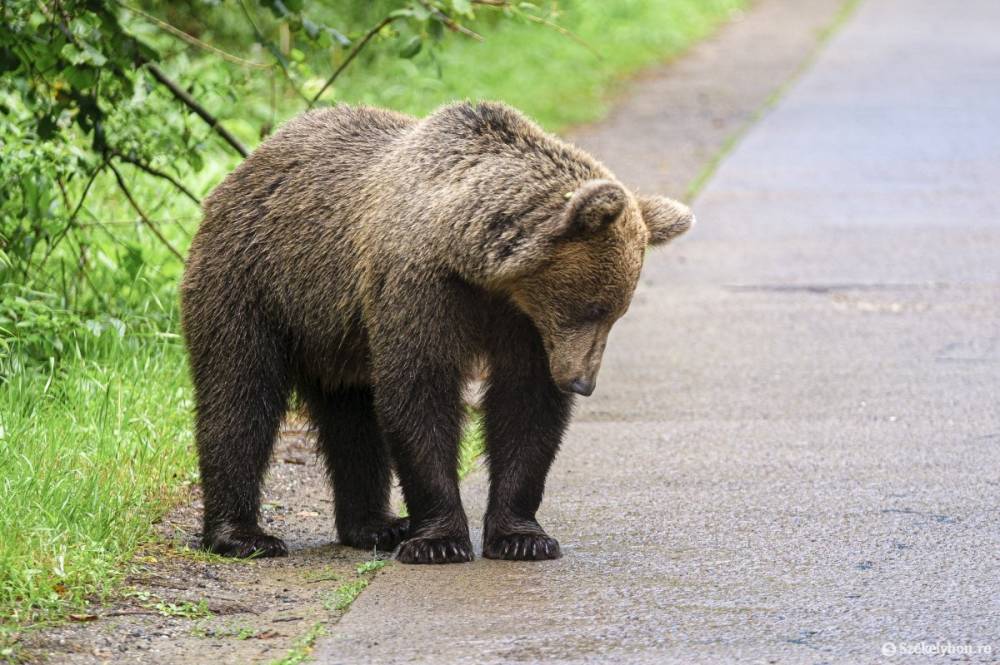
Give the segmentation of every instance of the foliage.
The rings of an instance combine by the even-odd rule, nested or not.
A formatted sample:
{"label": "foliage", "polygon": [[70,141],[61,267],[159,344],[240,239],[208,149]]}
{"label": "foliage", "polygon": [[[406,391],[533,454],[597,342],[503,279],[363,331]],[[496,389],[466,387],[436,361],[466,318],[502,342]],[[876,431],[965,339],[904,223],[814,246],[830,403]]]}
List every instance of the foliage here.
{"label": "foliage", "polygon": [[[220,144],[245,157],[248,127],[237,122],[231,132],[219,117],[220,110],[237,102],[249,76],[270,78],[272,89],[279,77],[299,110],[328,102],[330,86],[367,45],[377,42],[402,58],[413,58],[429,43],[438,44],[449,30],[481,38],[458,21],[474,20],[473,4],[489,5],[511,16],[523,14],[528,5],[462,0],[415,0],[403,3],[377,3],[387,12],[368,29],[332,25],[325,19],[350,19],[322,9],[307,13],[302,0],[237,0],[226,3],[190,3],[181,17],[202,35],[214,32],[249,45],[246,56],[232,54],[155,15],[181,11],[168,3],[151,2],[144,8],[110,0],[9,0],[0,7],[0,74],[5,82],[0,97],[0,181],[5,195],[0,202],[0,283],[14,283],[62,295],[70,309],[108,310],[101,296],[110,290],[92,276],[104,260],[130,280],[144,263],[145,243],[156,242],[169,250],[171,263],[181,261],[183,237],[160,228],[150,211],[162,205],[162,194],[137,195],[128,176],[149,178],[197,207],[198,175]],[[97,179],[120,190],[119,211],[145,229],[139,237],[123,240],[100,219],[91,222],[103,228],[114,243],[116,256],[96,256],[91,245],[77,236]],[[71,289],[86,279],[93,281],[83,302]],[[274,89],[270,100],[272,122],[260,125],[263,134],[271,130],[278,100]],[[339,61],[328,76],[320,76],[317,63]],[[229,26],[235,16],[242,18],[242,32]]]}

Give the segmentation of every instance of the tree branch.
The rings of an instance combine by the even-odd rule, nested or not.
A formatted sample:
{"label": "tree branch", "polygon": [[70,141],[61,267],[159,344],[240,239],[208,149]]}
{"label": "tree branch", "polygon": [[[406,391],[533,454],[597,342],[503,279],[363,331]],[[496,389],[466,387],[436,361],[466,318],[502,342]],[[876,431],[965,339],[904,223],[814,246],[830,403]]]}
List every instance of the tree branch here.
{"label": "tree branch", "polygon": [[[106,162],[102,162],[99,166],[95,168],[89,177],[78,201],[67,220],[66,224],[54,238],[50,241],[42,260],[39,265],[42,266],[46,263],[57,245],[60,244],[65,237],[73,227],[76,219],[81,210],[92,185],[98,175],[106,166]],[[59,180],[60,188],[64,193],[65,198],[65,189]]]}
{"label": "tree branch", "polygon": [[111,154],[119,159],[136,167],[150,175],[167,180],[177,189],[185,195],[194,203],[199,206],[201,205],[200,199],[191,192],[187,187],[170,175],[155,168],[150,165],[135,158],[126,155],[116,150],[112,150]]}
{"label": "tree branch", "polygon": [[143,222],[168,250],[172,252],[183,264],[184,260],[183,255],[166,239],[155,225],[142,210],[136,202],[126,184],[119,170],[118,170],[110,160],[107,164],[115,176],[118,185],[131,205]]}
{"label": "tree branch", "polygon": [[271,65],[263,63],[258,63],[241,58],[203,41],[169,23],[158,18],[138,8],[126,4],[120,0],[116,0],[117,4],[121,7],[144,18],[166,32],[194,46],[214,53],[223,59],[241,66],[262,69],[270,69]]}
{"label": "tree branch", "polygon": [[268,40],[254,20],[252,15],[244,0],[239,0],[239,4],[245,17],[252,28],[258,41],[270,51],[274,57],[292,89],[295,91],[298,96],[308,103],[309,99],[299,88],[296,84],[283,59],[284,55],[278,47]]}
{"label": "tree branch", "polygon": [[458,32],[479,41],[483,41],[482,35],[462,25],[446,14],[433,6],[426,0],[419,0],[420,4],[424,6],[433,16],[450,30],[454,32]]}
{"label": "tree branch", "polygon": [[[603,55],[594,47],[581,37],[572,31],[546,18],[534,15],[526,11],[519,10],[515,10],[518,15],[522,16],[527,20],[549,27],[565,37],[571,39],[590,51],[600,60],[604,59]],[[496,8],[509,9],[513,8],[509,0],[470,0],[472,4],[482,5]]]}
{"label": "tree branch", "polygon": [[397,17],[391,16],[387,16],[370,29],[348,54],[345,59],[336,69],[331,75],[309,103],[309,108],[312,108],[322,95],[326,91],[366,45],[381,29],[395,21]]}
{"label": "tree branch", "polygon": [[186,91],[170,78],[155,64],[151,62],[146,62],[147,68],[156,80],[166,87],[174,96],[203,120],[234,149],[245,158],[249,156],[249,152],[245,146],[221,124],[219,120],[209,112]]}

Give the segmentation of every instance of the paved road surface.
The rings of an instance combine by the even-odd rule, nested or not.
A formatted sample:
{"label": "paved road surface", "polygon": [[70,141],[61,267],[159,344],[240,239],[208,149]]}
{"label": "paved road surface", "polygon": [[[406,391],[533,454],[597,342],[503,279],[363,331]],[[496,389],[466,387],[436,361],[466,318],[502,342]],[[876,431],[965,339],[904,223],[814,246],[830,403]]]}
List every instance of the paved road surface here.
{"label": "paved road surface", "polygon": [[[921,641],[993,650],[970,660],[1000,659],[1000,38],[1000,4],[993,0],[867,0],[823,52],[815,66],[728,158],[696,203],[700,226],[674,248],[651,256],[632,310],[614,331],[596,395],[582,404],[551,478],[541,520],[563,544],[565,558],[544,565],[478,561],[465,567],[395,568],[361,598],[315,653],[321,662],[501,663],[517,661],[666,663],[769,662],[792,663],[921,662],[903,653]],[[642,167],[622,152],[604,155],[627,182]],[[480,473],[465,492],[471,516],[482,514],[484,482]],[[882,656],[886,642],[900,653]]]}

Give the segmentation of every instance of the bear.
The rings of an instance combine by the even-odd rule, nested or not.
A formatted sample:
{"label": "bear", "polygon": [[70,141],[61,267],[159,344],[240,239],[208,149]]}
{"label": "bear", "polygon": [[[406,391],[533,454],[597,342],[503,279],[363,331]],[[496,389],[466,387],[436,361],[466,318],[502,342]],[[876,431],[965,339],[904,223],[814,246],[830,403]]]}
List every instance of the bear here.
{"label": "bear", "polygon": [[[473,560],[473,549],[459,491],[457,456],[465,413],[461,392],[471,371],[488,366],[482,407],[490,488],[482,542],[484,558],[539,561],[560,557],[560,546],[536,521],[548,472],[569,420],[574,396],[592,394],[610,328],[628,309],[648,246],[663,244],[689,229],[695,219],[687,206],[665,197],[633,195],[595,158],[543,130],[516,110],[497,102],[460,102],[445,106],[423,119],[375,108],[342,105],[303,113],[264,142],[209,195],[189,252],[180,290],[182,322],[195,396],[195,434],[204,499],[203,548],[234,557],[286,555],[286,543],[258,526],[261,487],[278,429],[294,391],[310,415],[333,490],[335,527],[342,545],[390,551],[403,563],[453,563]],[[396,517],[389,504],[394,472],[398,478],[410,517]]]}

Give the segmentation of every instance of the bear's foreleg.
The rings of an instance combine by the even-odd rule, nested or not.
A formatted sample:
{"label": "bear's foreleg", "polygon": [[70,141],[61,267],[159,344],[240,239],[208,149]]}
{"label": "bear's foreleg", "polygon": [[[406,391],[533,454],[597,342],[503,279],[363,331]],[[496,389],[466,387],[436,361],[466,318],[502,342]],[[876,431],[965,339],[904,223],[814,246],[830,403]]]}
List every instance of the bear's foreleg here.
{"label": "bear's foreleg", "polygon": [[483,557],[513,560],[541,560],[558,558],[561,554],[558,542],[546,534],[535,518],[541,502],[547,474],[554,459],[570,416],[573,399],[557,388],[551,378],[545,353],[535,332],[525,330],[523,335],[507,342],[509,346],[494,355],[489,382],[484,400],[485,435],[491,485],[484,523]]}
{"label": "bear's foreleg", "polygon": [[405,563],[450,563],[472,561],[473,555],[467,521],[460,499],[457,471],[458,446],[462,427],[462,411],[457,373],[424,367],[413,374],[410,381],[403,380],[377,384],[377,401],[380,425],[392,451],[410,517],[409,537],[400,546],[396,559]]}
{"label": "bear's foreleg", "polygon": [[465,414],[461,393],[462,377],[470,362],[475,331],[473,316],[479,294],[456,280],[399,270],[374,281],[371,297],[372,308],[366,313],[372,383],[379,428],[391,451],[410,517],[410,532],[397,551],[397,560],[406,563],[447,563],[471,561],[474,556],[460,495],[457,465],[458,450]]}
{"label": "bear's foreleg", "polygon": [[390,513],[389,503],[392,477],[390,453],[386,442],[379,431],[375,413],[373,391],[366,387],[350,388],[328,393],[317,387],[302,391],[313,421],[318,429],[320,450],[324,457],[333,488],[336,525],[341,544],[368,550],[375,548],[385,551],[392,551],[406,535],[409,522]]}

